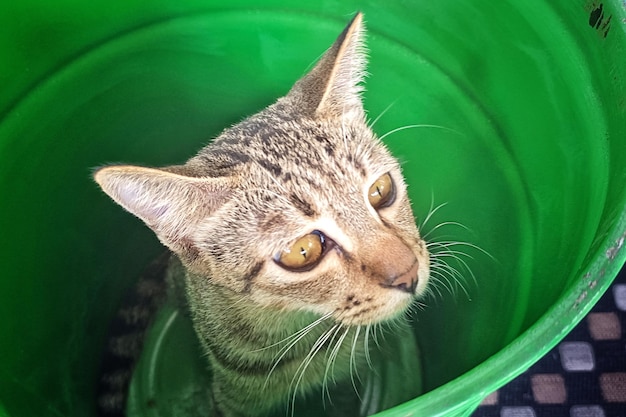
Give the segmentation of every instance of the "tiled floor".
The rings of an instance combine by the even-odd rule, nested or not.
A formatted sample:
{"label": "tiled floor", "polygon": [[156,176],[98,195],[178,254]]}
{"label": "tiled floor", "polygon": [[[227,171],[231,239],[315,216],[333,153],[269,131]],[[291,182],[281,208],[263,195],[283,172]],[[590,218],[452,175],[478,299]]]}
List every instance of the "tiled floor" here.
{"label": "tiled floor", "polygon": [[626,417],[626,267],[618,276],[609,290],[583,321],[554,349],[526,372],[487,398],[475,412],[472,417]]}

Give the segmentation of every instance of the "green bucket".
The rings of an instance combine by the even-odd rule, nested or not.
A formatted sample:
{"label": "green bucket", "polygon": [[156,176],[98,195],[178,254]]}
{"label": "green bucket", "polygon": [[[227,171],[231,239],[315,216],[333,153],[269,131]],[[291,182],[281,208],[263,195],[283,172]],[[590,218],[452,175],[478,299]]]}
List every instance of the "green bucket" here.
{"label": "green bucket", "polygon": [[370,61],[365,104],[378,135],[383,135],[392,152],[402,161],[416,214],[423,222],[432,207],[439,207],[424,227],[430,241],[469,241],[492,256],[465,245],[464,263],[450,264],[463,272],[466,282],[441,281],[414,324],[421,350],[423,395],[379,414],[383,416],[468,416],[486,395],[508,382],[545,354],[586,314],[610,284],[625,260],[626,214],[626,5],[621,1],[582,0],[357,2],[248,1],[168,0],[23,1],[0,4],[0,232],[0,416],[94,416],[95,386],[107,325],[125,289],[163,249],[145,225],[112,204],[90,179],[90,168],[116,161],[160,166],[185,160],[223,128],[264,107],[282,94],[331,43],[357,9],[364,11],[369,30]]}

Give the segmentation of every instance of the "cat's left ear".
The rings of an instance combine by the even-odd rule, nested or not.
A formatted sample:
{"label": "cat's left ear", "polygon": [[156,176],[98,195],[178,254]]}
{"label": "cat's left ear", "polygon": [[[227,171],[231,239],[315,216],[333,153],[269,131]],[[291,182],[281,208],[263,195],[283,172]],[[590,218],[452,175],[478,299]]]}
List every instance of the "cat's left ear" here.
{"label": "cat's left ear", "polygon": [[229,177],[191,177],[162,169],[158,169],[135,166],[108,166],[98,169],[94,174],[94,179],[113,200],[146,223],[156,234],[162,243],[178,254],[184,257],[199,223],[217,210],[231,198],[234,188],[234,179]]}
{"label": "cat's left ear", "polygon": [[287,97],[295,101],[294,105],[309,116],[316,118],[345,118],[364,117],[364,112],[361,97],[363,89],[362,83],[364,78],[367,58],[364,44],[365,30],[363,22],[363,15],[359,12],[348,25],[311,71],[294,85]]}

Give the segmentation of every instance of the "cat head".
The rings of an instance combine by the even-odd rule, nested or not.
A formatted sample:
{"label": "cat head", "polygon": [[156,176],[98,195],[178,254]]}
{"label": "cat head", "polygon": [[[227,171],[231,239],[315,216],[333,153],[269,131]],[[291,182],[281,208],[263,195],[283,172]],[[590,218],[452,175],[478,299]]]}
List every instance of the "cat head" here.
{"label": "cat head", "polygon": [[357,15],[312,70],[295,84],[286,96],[267,108],[223,132],[185,164],[157,169],[133,166],[106,166],[95,171],[95,180],[112,199],[144,221],[181,260],[191,276],[191,284],[198,291],[217,285],[239,294],[260,306],[281,310],[303,310],[320,314],[331,314],[337,321],[350,325],[366,324],[392,318],[403,312],[413,299],[424,292],[429,274],[429,254],[416,226],[399,164],[368,126],[360,95],[366,61],[363,43],[364,31],[361,13]]}

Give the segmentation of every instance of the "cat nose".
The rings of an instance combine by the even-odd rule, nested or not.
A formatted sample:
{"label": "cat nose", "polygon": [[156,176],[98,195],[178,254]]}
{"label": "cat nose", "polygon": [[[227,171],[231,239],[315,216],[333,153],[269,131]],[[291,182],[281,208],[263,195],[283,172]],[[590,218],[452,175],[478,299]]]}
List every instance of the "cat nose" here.
{"label": "cat nose", "polygon": [[363,257],[362,270],[378,281],[378,284],[384,288],[395,289],[405,292],[414,294],[418,284],[418,274],[420,263],[412,249],[402,240],[394,235],[388,233],[377,237],[374,247],[381,248],[380,250],[366,252]]}
{"label": "cat nose", "polygon": [[408,293],[414,294],[418,283],[418,274],[419,264],[417,260],[415,261],[409,270],[394,278],[392,278],[391,282],[387,285],[391,288],[395,288]]}

